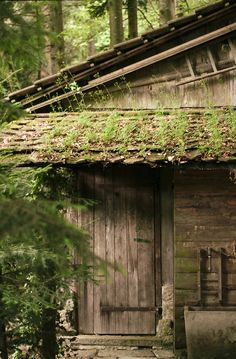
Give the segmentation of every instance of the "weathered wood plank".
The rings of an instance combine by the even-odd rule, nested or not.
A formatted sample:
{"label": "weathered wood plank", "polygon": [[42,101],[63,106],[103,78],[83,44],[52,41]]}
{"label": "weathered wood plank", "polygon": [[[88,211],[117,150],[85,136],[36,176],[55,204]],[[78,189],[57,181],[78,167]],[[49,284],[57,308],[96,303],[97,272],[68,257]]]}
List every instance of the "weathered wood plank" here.
{"label": "weathered wood plank", "polygon": [[161,308],[162,304],[162,263],[161,258],[162,254],[161,243],[161,215],[160,192],[160,178],[159,171],[155,172],[154,181],[154,199],[155,197],[154,204],[154,223],[155,239],[154,237],[155,244],[154,242],[155,250],[155,282],[156,302],[156,306]]}
{"label": "weathered wood plank", "polygon": [[[138,267],[139,283],[138,294],[139,306],[143,307],[150,306],[155,306],[155,290],[154,277],[155,273],[154,266],[154,190],[153,186],[142,185],[137,187],[137,195],[136,199],[139,204],[137,207],[136,217],[137,239],[139,240],[138,245]],[[144,313],[140,316],[139,325],[143,334],[155,334],[156,329],[155,326],[155,313]],[[144,180],[148,174],[148,171],[142,173]]]}
{"label": "weathered wood plank", "polygon": [[160,173],[160,200],[161,222],[161,232],[162,254],[162,280],[163,284],[169,283],[173,283],[173,275],[174,271],[173,266],[173,254],[174,250],[173,246],[173,230],[174,232],[173,224],[173,220],[174,216],[173,211],[173,171],[170,169],[162,169]]}
{"label": "weathered wood plank", "polygon": [[[188,208],[184,209],[176,209],[176,220],[178,221],[178,225],[185,224],[186,222],[186,215],[191,216],[194,218],[193,222],[194,228],[200,226],[204,225],[206,229],[211,226],[215,226],[219,221],[221,225],[229,226],[231,225],[232,227],[234,221],[236,220],[236,214],[232,213],[232,208],[227,208],[225,205],[224,208],[218,208],[218,212],[216,212],[216,208],[207,209],[203,208],[197,208],[192,209]],[[191,224],[191,220],[190,223],[188,224]]]}
{"label": "weathered wood plank", "polygon": [[227,26],[196,38],[185,43],[169,49],[162,53],[151,56],[148,58],[140,61],[134,64],[129,65],[121,69],[115,71],[111,73],[100,77],[100,78],[90,81],[88,85],[84,86],[83,90],[87,90],[97,86],[102,83],[103,84],[122,76],[126,75],[134,71],[141,69],[150,65],[171,57],[188,50],[194,48],[194,47],[208,42],[214,39],[229,33],[236,29],[236,24],[231,24]]}
{"label": "weathered wood plank", "polygon": [[207,247],[207,243],[217,242],[222,243],[224,242],[223,247],[226,246],[233,245],[235,237],[235,230],[234,226],[227,227],[227,231],[225,230],[226,226],[219,223],[211,226],[205,226],[203,222],[202,225],[196,226],[192,224],[185,224],[184,226],[178,225],[175,226],[176,232],[176,238],[178,241],[191,242],[196,242],[199,240],[204,240]]}
{"label": "weathered wood plank", "polygon": [[[177,272],[175,276],[175,288],[178,289],[185,290],[183,289],[196,290],[197,288],[197,284],[198,282],[197,277],[197,273],[182,273],[184,272],[179,273]],[[202,285],[203,289],[205,289],[213,287],[217,290],[218,282],[218,273],[216,272],[214,273],[202,273],[201,279],[202,281]],[[228,289],[236,289],[236,273],[230,273],[224,274],[223,272],[222,277],[222,287]]]}
{"label": "weathered wood plank", "polygon": [[[97,202],[95,207],[94,218],[94,224],[93,222],[94,230],[94,254],[105,260],[106,260],[106,256],[105,223],[104,219],[105,207],[105,176],[103,170],[96,170],[94,181],[94,197]],[[94,286],[94,299],[93,303],[94,311],[94,332],[100,334],[106,334],[106,319],[107,319],[105,315],[101,315],[101,311],[100,306],[103,305],[104,300],[106,305],[106,281],[102,272],[101,275],[101,284]],[[100,300],[97,299],[100,298]]]}
{"label": "weathered wood plank", "polygon": [[223,303],[227,303],[227,305],[230,305],[235,306],[236,304],[236,289],[232,290],[230,290],[224,291],[223,296]]}
{"label": "weathered wood plank", "polygon": [[177,289],[186,290],[184,289],[191,290],[197,290],[198,276],[196,271],[196,273],[192,273],[186,272],[188,273],[176,273],[175,276],[175,288]]}
{"label": "weathered wood plank", "polygon": [[200,248],[204,250],[208,247],[212,248],[216,251],[220,250],[223,246],[225,250],[228,255],[234,253],[234,242],[231,238],[226,238],[225,241],[214,241],[214,237],[211,241],[205,241],[201,239],[202,240],[196,241],[180,241],[176,242],[175,247],[175,257],[180,258],[188,257],[189,258],[196,258],[198,249]]}
{"label": "weathered wood plank", "polygon": [[[94,289],[93,283],[89,282],[85,282],[83,286],[81,283],[80,293],[79,308],[79,333],[90,334],[94,333],[93,293]],[[79,171],[78,180],[78,189],[80,198],[88,199],[92,199],[94,196],[94,175],[93,171],[84,171]],[[85,231],[88,232],[91,237],[91,246],[93,249],[94,231],[93,225],[94,215],[94,207],[88,207],[90,208],[80,210],[78,214],[78,222]]]}
{"label": "weathered wood plank", "polygon": [[176,306],[193,305],[198,305],[198,294],[196,290],[183,290],[175,289],[175,304]]}
{"label": "weathered wood plank", "polygon": [[[136,239],[136,206],[135,206],[137,190],[135,186],[127,188],[126,199],[127,213],[126,211],[127,219],[127,239],[128,261],[128,303],[130,307],[134,306],[139,307],[138,298],[139,285],[138,274],[138,242],[134,239]],[[130,333],[138,333],[139,329],[139,312],[135,313],[127,313],[128,317],[128,324]]]}
{"label": "weathered wood plank", "polygon": [[[201,248],[201,301],[204,306],[219,305],[220,301],[223,305],[235,305],[236,301],[236,287],[234,287],[236,278],[235,237],[236,233],[235,228],[236,188],[229,178],[229,171],[225,170],[203,171],[186,170],[175,172],[175,207],[176,255],[175,266],[176,270],[175,279],[175,304],[180,307],[176,312],[175,317],[177,319],[175,327],[177,339],[176,347],[185,345],[185,333],[181,326],[185,326],[181,311],[184,305],[198,305],[198,263],[197,253]],[[223,249],[220,262],[218,257],[222,247]],[[219,275],[221,266],[223,275]]]}
{"label": "weathered wood plank", "polygon": [[[114,229],[115,225],[114,216],[114,208],[116,204],[114,196],[113,175],[113,169],[107,167],[105,177],[105,228],[106,250],[106,260],[112,264],[116,263],[115,262],[115,236]],[[106,280],[106,301],[107,305],[112,305],[115,301],[115,272],[114,268],[108,268],[108,274]],[[116,333],[115,322],[115,318],[114,313],[106,313],[106,333]]]}
{"label": "weathered wood plank", "polygon": [[[197,258],[176,258],[176,273],[196,273],[198,270],[198,263]],[[222,272],[224,273],[235,274],[236,272],[236,258],[226,258],[228,259],[223,259],[222,268]],[[218,264],[217,259],[213,257],[211,261],[211,273],[218,273]],[[208,273],[208,259],[206,259],[208,258],[202,259],[202,273]]]}
{"label": "weathered wood plank", "polygon": [[[115,204],[114,214],[115,228],[115,259],[116,263],[120,266],[123,272],[115,271],[115,306],[128,306],[128,291],[127,258],[127,242],[126,219],[126,191],[123,181],[117,182],[117,177],[115,176]],[[116,334],[128,334],[128,317],[126,313],[115,313],[116,329]],[[121,177],[126,175],[123,170]]]}
{"label": "weathered wood plank", "polygon": [[[75,327],[76,331],[79,332],[79,312],[78,301],[80,294],[78,281],[73,281],[71,285],[71,288],[74,294],[74,298],[77,300],[74,303],[74,309]],[[78,214],[78,210],[73,208],[68,208],[65,216],[68,221],[72,223],[76,226],[81,227],[80,219],[79,218]],[[80,263],[77,251],[73,250],[73,265],[77,265]],[[73,201],[76,202],[76,200]]]}

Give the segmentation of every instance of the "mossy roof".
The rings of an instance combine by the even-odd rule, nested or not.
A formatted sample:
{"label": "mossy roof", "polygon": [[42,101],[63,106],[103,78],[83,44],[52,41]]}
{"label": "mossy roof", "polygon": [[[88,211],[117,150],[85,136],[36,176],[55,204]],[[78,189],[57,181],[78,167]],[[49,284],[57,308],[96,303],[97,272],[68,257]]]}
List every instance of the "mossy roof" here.
{"label": "mossy roof", "polygon": [[127,164],[146,163],[153,165],[164,163],[180,163],[201,161],[208,162],[236,162],[236,110],[221,111],[209,109],[204,111],[190,111],[175,110],[170,112],[161,110],[151,111],[119,111],[43,114],[31,115],[8,124],[0,131],[0,161],[6,163],[15,163],[23,165],[48,163],[61,164],[74,164],[100,162],[107,163],[113,163],[118,162]]}

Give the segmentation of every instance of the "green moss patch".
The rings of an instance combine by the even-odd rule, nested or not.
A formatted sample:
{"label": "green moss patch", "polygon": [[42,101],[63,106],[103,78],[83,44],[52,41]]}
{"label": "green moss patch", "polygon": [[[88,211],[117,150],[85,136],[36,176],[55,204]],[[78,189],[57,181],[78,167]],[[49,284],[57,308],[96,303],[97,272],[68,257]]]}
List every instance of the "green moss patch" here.
{"label": "green moss patch", "polygon": [[78,163],[82,161],[92,162],[97,161],[124,162],[131,163],[136,161],[153,163],[162,161],[177,162],[198,160],[199,161],[236,161],[236,111],[231,109],[222,111],[211,109],[205,111],[192,113],[180,110],[164,111],[109,111],[94,112],[84,111],[80,113],[39,115],[22,120],[16,121],[6,126],[0,133],[1,142],[0,149],[2,153],[21,156],[33,162],[57,162]]}

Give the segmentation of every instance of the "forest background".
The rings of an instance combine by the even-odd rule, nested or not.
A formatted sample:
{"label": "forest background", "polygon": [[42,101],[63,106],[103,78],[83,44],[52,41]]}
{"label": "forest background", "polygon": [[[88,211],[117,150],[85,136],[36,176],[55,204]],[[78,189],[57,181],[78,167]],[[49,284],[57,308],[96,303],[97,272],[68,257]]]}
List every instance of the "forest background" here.
{"label": "forest background", "polygon": [[[58,352],[56,329],[58,323],[56,314],[70,294],[70,283],[73,278],[92,279],[95,267],[105,270],[106,265],[97,259],[91,259],[88,237],[85,233],[68,223],[65,218],[65,208],[72,208],[79,205],[67,200],[73,197],[73,193],[68,193],[68,188],[74,188],[68,181],[75,180],[71,172],[60,168],[25,169],[7,168],[0,163],[0,340],[0,358],[5,359],[12,358],[17,359],[25,357],[20,346],[28,344],[31,351],[27,358],[54,359]],[[88,57],[108,49],[117,43],[130,39],[159,26],[175,17],[189,14],[198,7],[205,5],[215,0],[140,0],[0,0],[0,126],[19,117],[21,110],[17,105],[2,101],[7,94],[29,85],[39,78],[53,74],[63,67],[84,61]],[[74,250],[79,252],[83,264],[76,267],[71,266]],[[85,207],[92,204],[85,202]],[[62,186],[67,183],[67,187]]]}

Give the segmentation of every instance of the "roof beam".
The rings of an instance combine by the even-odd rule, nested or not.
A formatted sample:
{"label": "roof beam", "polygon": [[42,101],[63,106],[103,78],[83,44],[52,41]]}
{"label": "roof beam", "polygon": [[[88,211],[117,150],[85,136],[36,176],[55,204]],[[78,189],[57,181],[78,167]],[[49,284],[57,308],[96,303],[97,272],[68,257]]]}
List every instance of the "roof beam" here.
{"label": "roof beam", "polygon": [[[164,35],[146,43],[141,46],[136,47],[120,55],[100,63],[92,68],[90,68],[83,70],[77,74],[74,74],[72,79],[67,80],[63,80],[58,84],[54,84],[45,89],[41,91],[38,95],[27,98],[22,101],[23,106],[29,105],[36,100],[37,100],[44,96],[47,96],[52,93],[59,90],[71,81],[78,81],[86,79],[90,76],[93,76],[97,73],[105,68],[106,69],[112,66],[117,65],[128,59],[136,56],[143,52],[147,51],[154,47],[158,48],[160,46],[170,40],[174,38],[185,34],[196,29],[203,25],[221,17],[225,17],[226,15],[231,14],[236,10],[236,4],[233,4],[212,14],[198,18],[192,23],[188,23],[184,26],[179,28],[174,31],[169,31]],[[61,70],[66,72],[66,68]],[[12,98],[10,93],[9,97]],[[74,69],[72,72],[75,73]],[[156,30],[160,31],[161,29]]]}
{"label": "roof beam", "polygon": [[[97,79],[91,81],[86,85],[80,88],[80,92],[84,92],[98,86],[109,82],[138,70],[159,62],[170,58],[181,53],[185,52],[198,46],[202,45],[226,35],[236,30],[236,22],[222,28],[194,39],[158,54],[152,56],[146,59],[140,61],[134,64],[129,65],[121,69],[115,71],[109,74],[102,76]],[[29,108],[31,112],[65,99],[78,94],[78,90],[74,90],[61,95],[36,105]]]}

